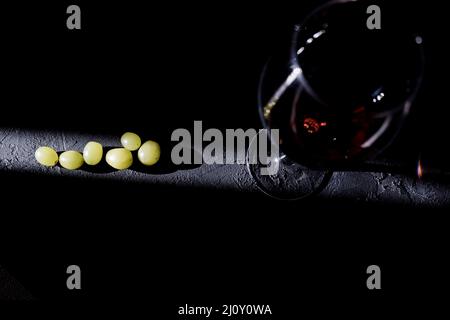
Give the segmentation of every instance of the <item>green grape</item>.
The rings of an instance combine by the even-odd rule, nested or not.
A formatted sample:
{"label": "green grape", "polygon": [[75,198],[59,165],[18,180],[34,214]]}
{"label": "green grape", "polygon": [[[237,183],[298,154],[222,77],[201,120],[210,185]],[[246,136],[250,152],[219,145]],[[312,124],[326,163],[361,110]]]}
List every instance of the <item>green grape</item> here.
{"label": "green grape", "polygon": [[127,169],[128,168],[132,165],[133,161],[133,157],[130,151],[126,149],[122,148],[114,148],[116,149],[109,150],[106,155],[106,162],[112,167],[119,170]]}
{"label": "green grape", "polygon": [[160,147],[158,143],[150,140],[143,143],[138,152],[138,158],[143,165],[150,166],[155,164],[159,161],[160,157]]}
{"label": "green grape", "polygon": [[127,132],[123,134],[121,138],[121,143],[125,149],[132,151],[138,150],[141,145],[141,139],[137,134],[129,132]]}
{"label": "green grape", "polygon": [[84,148],[83,153],[83,157],[85,162],[89,165],[96,165],[101,161],[103,154],[103,148],[101,144],[97,142],[91,141],[89,142],[88,142]]}
{"label": "green grape", "polygon": [[80,152],[74,151],[66,151],[61,154],[59,158],[60,165],[64,168],[65,168],[69,170],[75,170],[79,168],[83,165],[84,162],[83,157]]}
{"label": "green grape", "polygon": [[35,157],[38,163],[42,165],[50,167],[55,166],[58,162],[58,156],[55,150],[49,147],[43,146],[45,147],[39,147],[35,152]]}

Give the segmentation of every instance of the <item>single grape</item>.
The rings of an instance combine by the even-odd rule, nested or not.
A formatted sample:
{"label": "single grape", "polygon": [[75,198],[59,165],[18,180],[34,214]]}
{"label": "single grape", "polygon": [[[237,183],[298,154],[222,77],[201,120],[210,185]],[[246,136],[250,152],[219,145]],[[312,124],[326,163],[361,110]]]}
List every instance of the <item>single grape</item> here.
{"label": "single grape", "polygon": [[83,165],[84,162],[83,157],[80,152],[74,151],[66,151],[61,154],[59,158],[59,161],[62,167],[67,169],[70,170],[75,170],[79,168]]}
{"label": "single grape", "polygon": [[132,151],[138,150],[141,145],[141,139],[137,134],[129,132],[127,132],[123,134],[121,138],[121,143],[125,149]]}
{"label": "single grape", "polygon": [[103,148],[101,144],[97,142],[91,141],[86,144],[86,145],[83,151],[83,157],[85,162],[89,165],[96,165],[101,161],[103,154]]}
{"label": "single grape", "polygon": [[160,146],[157,142],[149,140],[144,143],[140,148],[138,152],[138,158],[143,165],[150,166],[155,164],[159,161],[160,157]]}
{"label": "single grape", "polygon": [[39,147],[35,152],[35,157],[38,163],[45,166],[51,167],[55,166],[58,162],[58,156],[55,150],[49,147],[43,146],[45,147]]}
{"label": "single grape", "polygon": [[133,161],[133,157],[130,151],[124,148],[114,148],[116,149],[109,150],[106,154],[106,162],[112,167],[119,170],[127,169],[128,168],[132,165]]}

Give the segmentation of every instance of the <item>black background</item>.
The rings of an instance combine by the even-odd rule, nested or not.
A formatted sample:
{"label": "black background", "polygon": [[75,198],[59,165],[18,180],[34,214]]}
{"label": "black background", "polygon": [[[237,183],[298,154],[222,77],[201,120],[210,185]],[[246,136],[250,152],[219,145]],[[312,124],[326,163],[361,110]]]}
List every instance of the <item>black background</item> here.
{"label": "black background", "polygon": [[[302,202],[279,202],[258,194],[129,184],[125,182],[81,181],[76,179],[2,173],[2,256],[0,262],[38,298],[53,307],[51,301],[58,300],[71,305],[93,305],[105,311],[124,307],[127,311],[143,310],[150,316],[157,313],[168,318],[176,317],[177,306],[187,304],[272,304],[276,315],[331,314],[353,315],[364,318],[378,312],[385,315],[435,311],[442,307],[448,282],[446,257],[448,238],[444,211],[315,199]],[[203,120],[206,126],[224,128],[259,127],[255,92],[260,71],[274,47],[288,39],[292,28],[318,1],[289,1],[251,3],[239,1],[215,1],[211,3],[112,1],[75,1],[82,9],[82,31],[67,31],[65,10],[71,2],[10,2],[2,4],[0,24],[2,39],[2,97],[0,125],[4,127],[115,132],[132,129],[144,134],[153,133],[167,140],[173,128],[192,127],[192,120]],[[395,146],[400,153],[410,147],[425,144],[445,155],[446,138],[446,52],[444,40],[447,28],[440,2],[426,2],[415,7],[418,22],[425,25],[428,77],[419,99],[418,118],[424,125],[405,134],[406,146]],[[67,291],[65,268],[71,264],[79,264],[82,270],[83,289],[79,292]],[[372,264],[380,265],[382,272],[382,291],[374,292],[366,289],[366,267]],[[414,5],[409,1],[405,13]]]}

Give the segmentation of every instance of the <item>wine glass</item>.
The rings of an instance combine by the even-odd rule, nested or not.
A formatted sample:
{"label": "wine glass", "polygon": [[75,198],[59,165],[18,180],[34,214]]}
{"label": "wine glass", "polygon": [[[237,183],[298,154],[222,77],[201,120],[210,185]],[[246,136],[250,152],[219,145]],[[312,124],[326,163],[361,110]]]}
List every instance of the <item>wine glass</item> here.
{"label": "wine glass", "polygon": [[[279,164],[277,173],[270,175],[261,174],[262,163],[258,161],[255,144],[257,140],[253,140],[247,153],[247,168],[259,188],[268,195],[283,199],[300,199],[319,192],[329,180],[334,170],[349,170],[377,157],[395,138],[409,112],[422,80],[424,63],[423,40],[415,26],[413,17],[406,15],[400,8],[382,1],[350,0],[334,0],[321,6],[308,15],[302,23],[294,27],[292,41],[283,48],[278,48],[263,70],[259,86],[258,107],[264,129],[279,129],[279,141],[274,141],[263,130],[260,135],[265,135],[272,145],[279,145],[282,152],[278,158],[273,160]],[[369,27],[368,8],[375,4],[381,11],[380,29]]]}

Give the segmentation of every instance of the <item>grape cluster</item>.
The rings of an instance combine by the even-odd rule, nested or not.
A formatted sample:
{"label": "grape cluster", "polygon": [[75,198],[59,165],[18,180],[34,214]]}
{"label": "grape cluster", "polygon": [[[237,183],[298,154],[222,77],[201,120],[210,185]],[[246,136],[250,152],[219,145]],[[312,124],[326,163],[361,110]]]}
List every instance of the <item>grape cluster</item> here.
{"label": "grape cluster", "polygon": [[[138,150],[137,155],[139,161],[146,166],[151,166],[157,163],[160,157],[160,147],[157,142],[149,140],[142,144],[141,138],[136,134],[131,132],[127,132],[122,135],[121,140],[122,148],[116,148],[109,150],[106,154],[105,159],[108,165],[118,170],[123,170],[129,168],[133,163],[133,156],[132,151]],[[100,163],[103,157],[103,147],[99,142],[91,141],[86,144],[82,153],[72,150],[63,152],[59,156],[55,150],[46,146],[40,147],[36,150],[35,155],[37,162],[44,166],[51,167],[55,166],[59,162],[62,167],[72,171],[80,168],[85,163],[90,166],[94,166]]]}

